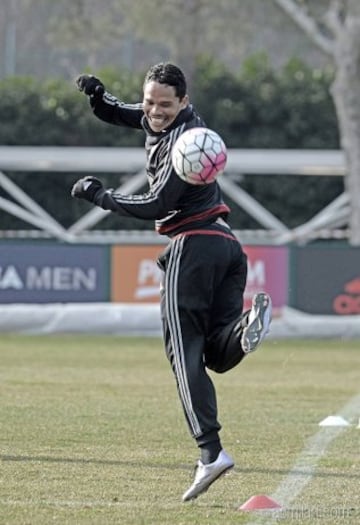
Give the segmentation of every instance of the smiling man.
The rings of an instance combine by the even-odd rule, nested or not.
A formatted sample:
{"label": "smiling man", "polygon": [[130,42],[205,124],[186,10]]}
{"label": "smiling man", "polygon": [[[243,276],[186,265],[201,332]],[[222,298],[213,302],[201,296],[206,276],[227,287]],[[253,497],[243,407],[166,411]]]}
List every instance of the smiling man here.
{"label": "smiling man", "polygon": [[188,106],[189,102],[188,95],[184,91],[186,86],[179,85],[176,91],[174,86],[160,83],[151,79],[154,74],[149,73],[144,85],[143,108],[144,115],[146,116],[150,127],[154,132],[160,132],[170,126],[180,112]]}
{"label": "smiling man", "polygon": [[222,373],[234,367],[249,353],[256,349],[268,331],[271,318],[271,298],[263,292],[254,296],[251,310],[243,313],[243,297],[247,274],[247,258],[226,220],[230,211],[222,198],[220,187],[216,181],[205,185],[192,185],[180,179],[174,170],[171,159],[172,148],[177,139],[186,129],[206,126],[189,102],[184,74],[176,65],[161,62],[151,67],[146,75],[143,87],[143,102],[136,104],[126,104],[109,94],[100,80],[93,76],[81,75],[77,80],[78,88],[89,96],[91,106],[96,116],[109,123],[141,129],[145,132],[146,166],[149,188],[146,193],[135,195],[124,195],[104,188],[100,179],[89,176],[79,180],[73,185],[72,196],[84,199],[122,216],[130,216],[155,221],[156,231],[170,238],[168,245],[157,261],[163,273],[161,292],[161,310],[165,350],[175,376],[179,397],[188,427],[200,450],[200,455],[194,481],[183,495],[183,501],[189,501],[207,490],[211,484],[235,464],[222,447],[219,435],[221,427],[217,419],[217,405],[215,387],[206,369]]}

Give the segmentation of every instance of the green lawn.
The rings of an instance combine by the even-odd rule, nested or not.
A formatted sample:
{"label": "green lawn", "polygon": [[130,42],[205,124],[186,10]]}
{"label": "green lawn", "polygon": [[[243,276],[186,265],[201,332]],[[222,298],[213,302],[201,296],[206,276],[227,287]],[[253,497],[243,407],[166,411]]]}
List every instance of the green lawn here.
{"label": "green lawn", "polygon": [[[0,425],[1,461],[0,488],[0,525],[46,525],[51,524],[98,525],[225,525],[255,523],[259,513],[246,513],[237,509],[254,494],[273,494],[295,464],[310,437],[319,432],[318,423],[328,415],[336,414],[351,398],[360,393],[360,341],[269,341],[234,370],[224,375],[213,375],[217,388],[223,445],[236,461],[236,467],[230,474],[214,484],[209,491],[194,502],[183,504],[180,497],[191,482],[198,452],[186,428],[172,375],[159,339],[81,336],[23,336],[0,334]],[[310,480],[286,512],[278,518],[279,523],[358,525],[360,518],[359,484],[360,468],[358,413],[347,429],[327,448]],[[340,508],[345,510],[346,517],[339,517]]]}

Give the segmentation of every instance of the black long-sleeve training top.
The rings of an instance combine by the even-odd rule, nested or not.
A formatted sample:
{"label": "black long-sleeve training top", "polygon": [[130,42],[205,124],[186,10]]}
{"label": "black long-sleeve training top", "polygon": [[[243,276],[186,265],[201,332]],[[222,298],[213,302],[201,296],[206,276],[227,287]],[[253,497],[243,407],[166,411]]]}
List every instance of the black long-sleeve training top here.
{"label": "black long-sleeve training top", "polygon": [[146,135],[145,146],[147,158],[146,167],[149,189],[146,193],[128,196],[112,191],[99,192],[96,197],[95,204],[106,210],[110,210],[124,216],[131,216],[147,220],[155,220],[155,228],[161,234],[172,236],[183,231],[195,229],[214,222],[218,217],[226,218],[230,210],[223,200],[220,189],[216,181],[207,185],[196,186],[185,182],[178,177],[172,165],[171,154],[172,147],[179,136],[187,129],[206,126],[191,105],[181,110],[172,124],[166,129],[160,132],[152,131],[144,114],[142,103],[134,104],[127,104],[120,101],[106,91],[102,96],[90,96],[90,103],[96,116],[102,120],[115,125],[125,126],[144,130]]}

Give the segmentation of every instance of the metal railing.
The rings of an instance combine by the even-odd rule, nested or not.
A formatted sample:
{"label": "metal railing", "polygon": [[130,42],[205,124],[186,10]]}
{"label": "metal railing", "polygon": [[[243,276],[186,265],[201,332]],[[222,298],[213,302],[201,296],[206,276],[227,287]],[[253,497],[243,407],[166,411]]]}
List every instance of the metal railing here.
{"label": "metal railing", "polygon": [[[34,174],[44,172],[120,173],[129,176],[116,190],[124,194],[136,193],[146,184],[145,155],[143,148],[26,147],[10,146],[0,146],[0,186],[11,198],[0,197],[0,208],[36,228],[32,230],[2,230],[0,220],[0,238],[55,238],[68,243],[165,242],[153,232],[109,231],[99,231],[93,228],[110,213],[99,208],[94,208],[66,229],[47,211],[38,204],[7,176],[5,171],[19,171]],[[238,185],[243,174],[264,175],[345,176],[345,163],[342,151],[326,150],[249,150],[229,149],[225,174],[218,179],[224,193],[229,196],[234,204],[240,207],[260,224],[263,229],[237,232],[244,242],[256,244],[266,243],[278,245],[296,241],[305,242],[318,238],[347,238],[349,233],[347,227],[350,215],[350,207],[348,195],[344,192],[307,222],[293,229],[288,227]]]}

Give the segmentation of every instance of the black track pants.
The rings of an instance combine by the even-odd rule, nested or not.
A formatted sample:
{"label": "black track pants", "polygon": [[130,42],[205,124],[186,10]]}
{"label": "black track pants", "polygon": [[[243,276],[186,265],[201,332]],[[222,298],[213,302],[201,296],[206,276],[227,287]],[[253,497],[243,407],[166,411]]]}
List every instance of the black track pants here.
{"label": "black track pants", "polygon": [[241,349],[238,330],[234,331],[234,326],[241,322],[243,306],[243,294],[246,282],[247,268],[246,256],[243,252],[241,246],[229,230],[213,224],[210,228],[194,232],[187,232],[174,238],[159,259],[159,265],[164,271],[164,276],[161,297],[161,309],[165,350],[175,376],[180,399],[191,434],[195,438],[208,435],[213,436],[221,427],[217,419],[217,406],[215,389],[212,381],[207,372],[207,367],[220,372],[226,371],[239,363],[244,355]]}

